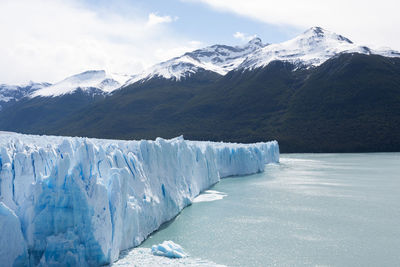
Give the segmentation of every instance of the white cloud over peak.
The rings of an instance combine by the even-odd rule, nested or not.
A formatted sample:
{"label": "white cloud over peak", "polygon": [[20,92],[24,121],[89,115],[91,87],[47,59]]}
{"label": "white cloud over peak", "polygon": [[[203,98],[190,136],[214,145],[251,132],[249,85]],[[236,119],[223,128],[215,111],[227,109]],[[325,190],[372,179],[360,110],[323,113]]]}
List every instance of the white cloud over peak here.
{"label": "white cloud over peak", "polygon": [[257,35],[249,35],[241,32],[237,32],[233,34],[233,37],[242,41],[246,41],[247,42],[257,37]]}
{"label": "white cloud over peak", "polygon": [[[39,82],[43,81],[56,82],[68,76],[90,69],[104,69],[110,72],[133,74],[162,60],[167,60],[166,55],[178,56],[181,51],[190,48],[194,49],[198,48],[193,42],[178,34],[166,22],[175,20],[168,16],[160,17],[154,14],[148,17],[140,10],[133,10],[129,16],[118,15],[109,11],[102,13],[84,6],[77,0],[64,1],[60,0],[0,0],[0,83],[23,83],[31,80]],[[158,52],[162,43],[163,53]],[[149,19],[152,21],[149,26]]]}
{"label": "white cloud over peak", "polygon": [[398,13],[400,9],[400,2],[396,0],[367,1],[363,0],[296,0],[249,0],[245,1],[239,0],[181,0],[185,2],[200,2],[222,12],[229,12],[254,19],[263,22],[283,26],[294,26],[300,30],[315,26],[320,26],[346,36],[355,41],[364,44],[372,46],[389,46],[400,51],[400,17]]}

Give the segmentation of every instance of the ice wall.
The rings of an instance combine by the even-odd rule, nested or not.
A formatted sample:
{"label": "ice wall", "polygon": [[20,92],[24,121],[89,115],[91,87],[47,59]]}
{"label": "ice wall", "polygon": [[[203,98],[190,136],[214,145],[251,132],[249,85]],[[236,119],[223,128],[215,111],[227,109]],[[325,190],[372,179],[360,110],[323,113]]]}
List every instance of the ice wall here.
{"label": "ice wall", "polygon": [[186,141],[181,137],[169,140],[159,138],[154,141],[126,141],[46,136],[35,136],[0,132],[0,261],[3,266],[45,266],[61,264],[72,266],[97,266],[118,260],[119,251],[138,245],[164,222],[173,218],[201,192],[217,182],[222,177],[263,172],[265,163],[279,162],[279,148],[277,142],[260,143],[246,145],[238,144]]}

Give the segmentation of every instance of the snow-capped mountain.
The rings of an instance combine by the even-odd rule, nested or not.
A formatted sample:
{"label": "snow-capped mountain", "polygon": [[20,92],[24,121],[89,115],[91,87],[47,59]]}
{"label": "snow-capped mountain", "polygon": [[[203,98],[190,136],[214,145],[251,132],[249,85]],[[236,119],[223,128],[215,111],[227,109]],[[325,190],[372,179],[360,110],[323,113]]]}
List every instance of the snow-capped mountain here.
{"label": "snow-capped mountain", "polygon": [[298,36],[290,40],[276,44],[263,44],[260,38],[252,39],[247,45],[234,47],[223,45],[215,45],[201,49],[186,53],[179,57],[157,64],[141,73],[133,76],[125,85],[133,84],[138,81],[145,81],[155,77],[161,77],[178,81],[182,78],[187,77],[201,70],[211,71],[219,74],[224,75],[233,70],[252,69],[263,67],[276,60],[290,62],[302,67],[307,67],[318,66],[333,57],[343,53],[377,54],[387,57],[400,57],[400,53],[396,51],[388,49],[373,50],[365,46],[359,45],[354,43],[347,38],[343,36],[319,27],[313,27]]}
{"label": "snow-capped mountain", "polygon": [[111,74],[106,73],[104,70],[90,70],[82,73],[71,76],[59,82],[49,86],[37,90],[30,95],[33,97],[40,96],[47,97],[51,97],[69,94],[79,89],[91,94],[100,94],[109,93],[119,88],[131,77],[127,75]]}
{"label": "snow-capped mountain", "polygon": [[302,34],[286,42],[270,45],[256,51],[247,58],[238,68],[241,69],[252,69],[266,66],[271,62],[276,60],[290,62],[304,67],[318,66],[333,57],[342,53],[350,53],[373,54],[382,55],[388,57],[400,57],[400,53],[392,50],[373,50],[365,46],[361,46],[354,43],[344,36],[325,30],[320,27],[313,27],[306,31]]}
{"label": "snow-capped mountain", "polygon": [[34,93],[34,92],[50,85],[49,83],[40,83],[28,82],[30,83],[19,85],[14,85],[0,84],[0,107],[9,102],[17,101],[24,97]]}
{"label": "snow-capped mountain", "polygon": [[144,71],[133,75],[110,74],[103,70],[92,70],[71,76],[55,84],[43,83],[39,84],[31,83],[27,86],[16,86],[0,85],[0,102],[5,102],[26,96],[35,97],[54,97],[74,93],[78,88],[90,95],[108,94],[120,88],[138,82],[143,82],[155,78],[163,78],[178,81],[201,71],[207,71],[216,73],[222,76],[233,70],[251,70],[266,66],[271,62],[276,60],[289,62],[301,67],[317,67],[329,59],[344,53],[374,54],[389,57],[400,57],[400,53],[387,48],[376,50],[354,43],[344,36],[326,30],[319,27],[313,27],[291,40],[276,44],[263,44],[260,38],[255,38],[246,44],[241,46],[215,45],[196,50],[155,65]]}
{"label": "snow-capped mountain", "polygon": [[230,71],[235,69],[251,54],[266,46],[262,42],[260,38],[255,38],[243,46],[239,46],[215,45],[193,51],[167,61],[157,64],[141,73],[133,76],[133,78],[128,81],[126,85],[134,83],[141,80],[147,80],[156,77],[163,77],[167,79],[173,79],[178,81],[182,78],[187,77],[200,70],[205,70],[214,72],[219,74],[224,75]]}

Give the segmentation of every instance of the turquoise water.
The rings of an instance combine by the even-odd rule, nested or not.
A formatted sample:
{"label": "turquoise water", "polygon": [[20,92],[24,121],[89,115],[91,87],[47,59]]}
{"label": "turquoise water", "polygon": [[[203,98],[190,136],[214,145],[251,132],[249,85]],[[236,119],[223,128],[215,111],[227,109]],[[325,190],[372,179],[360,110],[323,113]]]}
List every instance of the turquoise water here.
{"label": "turquoise water", "polygon": [[224,199],[208,202],[195,203],[186,209],[174,220],[155,233],[141,245],[140,249],[148,248],[165,240],[171,240],[181,245],[192,258],[198,258],[229,266],[382,266],[400,266],[400,153],[379,153],[375,154],[298,154],[282,155],[280,164],[268,165],[264,173],[254,175],[224,179],[211,189],[225,193]]}

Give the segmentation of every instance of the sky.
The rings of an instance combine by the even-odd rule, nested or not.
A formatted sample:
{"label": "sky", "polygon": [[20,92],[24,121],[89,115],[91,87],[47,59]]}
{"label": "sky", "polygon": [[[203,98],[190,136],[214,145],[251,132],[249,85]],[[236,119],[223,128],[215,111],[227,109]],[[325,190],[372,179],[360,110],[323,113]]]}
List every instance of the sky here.
{"label": "sky", "polygon": [[57,82],[68,76],[92,69],[103,69],[109,72],[125,74],[135,74],[152,65],[195,49],[215,44],[242,45],[256,36],[261,38],[264,43],[278,43],[292,38],[313,26],[319,26],[345,36],[359,44],[366,45],[372,48],[389,47],[400,51],[400,17],[398,13],[400,2],[392,0],[369,1],[351,0],[279,0],[112,0],[0,0],[0,83],[19,84],[31,81],[40,82]]}

